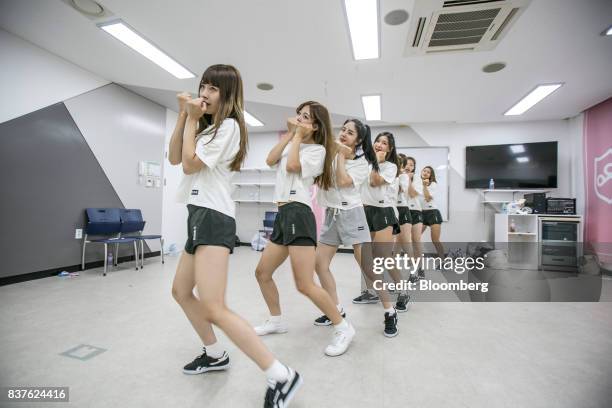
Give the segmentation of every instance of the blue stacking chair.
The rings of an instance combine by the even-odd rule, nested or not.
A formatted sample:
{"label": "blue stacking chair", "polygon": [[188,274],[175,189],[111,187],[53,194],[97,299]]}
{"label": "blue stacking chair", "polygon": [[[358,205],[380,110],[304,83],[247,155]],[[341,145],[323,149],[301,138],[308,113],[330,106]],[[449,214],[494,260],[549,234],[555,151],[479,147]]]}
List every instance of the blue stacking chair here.
{"label": "blue stacking chair", "polygon": [[[86,208],[87,221],[85,228],[85,234],[83,239],[82,252],[82,262],[81,269],[84,270],[85,266],[85,251],[87,243],[93,243],[104,244],[104,269],[103,276],[107,275],[107,269],[108,245],[115,245],[115,253],[114,264],[117,265],[118,245],[123,244],[132,243],[134,248],[134,254],[136,266],[136,270],[138,270],[138,258],[137,239],[128,237],[120,237],[121,227],[120,209],[116,208]],[[89,236],[105,236],[105,238],[97,239],[89,239]]]}
{"label": "blue stacking chair", "polygon": [[[140,266],[141,270],[144,266],[144,240],[159,239],[161,246],[161,257],[162,265],[164,262],[164,241],[162,235],[142,235],[146,221],[143,220],[142,214],[140,209],[120,209],[121,229],[119,237],[134,238],[140,242],[140,253],[141,259]],[[133,234],[135,233],[139,235],[124,235],[127,234]]]}

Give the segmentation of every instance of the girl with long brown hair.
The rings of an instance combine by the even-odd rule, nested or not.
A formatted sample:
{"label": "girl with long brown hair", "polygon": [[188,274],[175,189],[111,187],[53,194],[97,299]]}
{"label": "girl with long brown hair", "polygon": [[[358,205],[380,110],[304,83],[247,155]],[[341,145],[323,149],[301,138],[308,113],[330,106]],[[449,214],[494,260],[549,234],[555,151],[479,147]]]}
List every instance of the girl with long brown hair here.
{"label": "girl with long brown hair", "polygon": [[444,247],[440,241],[442,218],[441,214],[437,207],[435,199],[437,188],[437,183],[434,169],[430,166],[425,166],[421,172],[421,176],[423,187],[423,193],[420,197],[421,205],[423,209],[423,223],[422,232],[424,232],[428,226],[431,230],[431,239],[436,249],[437,254],[440,258],[444,258]]}
{"label": "girl with long brown hair", "polygon": [[[188,93],[178,94],[180,111],[170,143],[168,158],[172,165],[182,165],[184,175],[176,198],[188,205],[188,235],[184,251],[181,255],[172,287],[172,295],[181,307],[204,344],[204,352],[183,368],[185,374],[198,374],[214,370],[225,370],[230,366],[229,355],[218,342],[212,325],[217,326],[246,354],[265,372],[268,379],[268,387],[264,401],[264,407],[286,407],[301,384],[301,378],[297,372],[278,362],[247,322],[227,307],[225,300],[229,255],[233,250],[235,242],[235,204],[231,197],[231,184],[232,172],[239,170],[246,156],[248,142],[243,113],[243,88],[240,73],[235,67],[228,65],[212,65],[205,71],[200,82],[199,97],[192,100]],[[197,286],[198,297],[192,292]]]}
{"label": "girl with long brown hair", "polygon": [[[288,120],[288,131],[273,148],[266,159],[266,163],[277,171],[274,199],[278,206],[278,213],[275,219],[271,238],[264,250],[256,271],[256,277],[270,313],[269,319],[254,329],[259,335],[286,333],[288,329],[286,324],[282,319],[278,290],[272,277],[277,268],[289,257],[296,286],[299,292],[308,297],[331,321],[337,331],[354,334],[354,329],[341,315],[329,294],[315,282],[314,277],[317,239],[316,222],[311,206],[311,198],[310,187],[314,184],[323,189],[329,189],[332,185],[332,162],[337,150],[332,132],[330,115],[324,106],[314,101],[309,101],[301,104],[296,110],[297,116]],[[333,341],[325,351],[329,355],[338,355]]]}

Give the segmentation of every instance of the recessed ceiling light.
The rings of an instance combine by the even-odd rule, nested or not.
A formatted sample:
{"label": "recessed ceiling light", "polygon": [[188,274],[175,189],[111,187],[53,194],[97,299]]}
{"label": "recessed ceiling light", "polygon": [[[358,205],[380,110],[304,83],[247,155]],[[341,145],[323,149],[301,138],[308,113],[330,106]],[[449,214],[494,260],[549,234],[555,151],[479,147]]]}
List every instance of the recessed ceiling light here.
{"label": "recessed ceiling light", "polygon": [[381,95],[367,95],[362,97],[362,103],[366,119],[366,120],[371,121],[377,121],[381,120]]}
{"label": "recessed ceiling light", "polygon": [[70,5],[78,11],[89,16],[98,17],[104,15],[104,7],[95,1],[91,0],[70,0]]}
{"label": "recessed ceiling light", "polygon": [[602,32],[602,35],[608,36],[612,36],[612,24],[611,26],[607,28],[607,29]]}
{"label": "recessed ceiling light", "polygon": [[525,152],[525,148],[524,145],[511,145],[510,148],[513,153],[518,154],[516,153],[521,153]]}
{"label": "recessed ceiling light", "polygon": [[133,29],[120,20],[115,20],[97,25],[100,28],[131,48],[170,73],[180,79],[193,78],[195,75],[166,54],[154,45],[145,39]]}
{"label": "recessed ceiling light", "polygon": [[263,82],[262,83],[258,83],[257,86],[258,89],[266,91],[272,90],[274,87],[272,84]]}
{"label": "recessed ceiling light", "polygon": [[354,60],[374,59],[379,58],[379,31],[378,0],[344,0],[344,8],[352,46]]}
{"label": "recessed ceiling light", "polygon": [[517,157],[516,160],[521,163],[528,162],[529,162],[529,157]]}
{"label": "recessed ceiling light", "polygon": [[407,21],[409,16],[408,12],[402,9],[399,9],[388,12],[384,18],[385,23],[392,26],[400,25]]}
{"label": "recessed ceiling light", "polygon": [[495,62],[497,63],[492,63],[484,66],[482,69],[483,72],[488,73],[492,73],[497,72],[505,68],[506,64],[502,62]]}
{"label": "recessed ceiling light", "polygon": [[260,127],[264,126],[264,123],[263,123],[256,118],[245,110],[244,113],[244,117],[246,122],[249,126],[256,127]]}
{"label": "recessed ceiling light", "polygon": [[561,82],[556,84],[544,84],[538,86],[505,113],[506,116],[521,115],[543,99],[555,91],[563,85]]}

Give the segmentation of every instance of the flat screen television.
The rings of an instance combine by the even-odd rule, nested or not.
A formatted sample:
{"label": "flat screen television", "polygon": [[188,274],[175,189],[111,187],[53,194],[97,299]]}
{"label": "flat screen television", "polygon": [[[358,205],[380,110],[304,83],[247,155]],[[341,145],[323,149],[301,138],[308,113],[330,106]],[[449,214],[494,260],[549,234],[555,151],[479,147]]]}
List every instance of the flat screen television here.
{"label": "flat screen television", "polygon": [[494,180],[494,189],[532,189],[557,188],[557,142],[542,142],[538,143],[526,143],[495,145],[466,146],[466,188],[488,189],[490,179]]}

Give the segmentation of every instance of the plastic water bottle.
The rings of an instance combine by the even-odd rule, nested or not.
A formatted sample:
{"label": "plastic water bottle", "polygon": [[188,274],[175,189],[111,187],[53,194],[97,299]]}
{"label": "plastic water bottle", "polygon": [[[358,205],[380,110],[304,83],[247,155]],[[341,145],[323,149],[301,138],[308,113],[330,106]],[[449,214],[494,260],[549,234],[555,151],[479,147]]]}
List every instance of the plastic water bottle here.
{"label": "plastic water bottle", "polygon": [[112,266],[113,264],[113,255],[112,250],[110,251],[108,251],[107,258],[107,266]]}
{"label": "plastic water bottle", "polygon": [[492,177],[489,181],[489,190],[493,190],[495,189],[495,185],[494,180]]}

